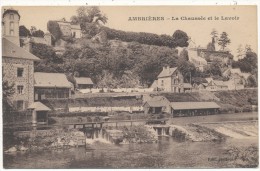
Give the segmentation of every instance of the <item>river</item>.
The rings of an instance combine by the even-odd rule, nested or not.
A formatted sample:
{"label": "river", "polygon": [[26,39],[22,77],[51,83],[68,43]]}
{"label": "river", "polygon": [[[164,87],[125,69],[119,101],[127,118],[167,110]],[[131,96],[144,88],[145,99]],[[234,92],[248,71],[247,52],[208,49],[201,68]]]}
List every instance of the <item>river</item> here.
{"label": "river", "polygon": [[[252,144],[258,146],[258,138],[244,139],[235,139],[229,138],[223,142],[180,142],[170,137],[159,137],[159,141],[157,143],[149,144],[126,144],[118,145],[96,142],[92,144],[89,144],[84,147],[56,150],[19,152],[11,154],[4,154],[4,168],[21,168],[25,169],[30,168],[207,168],[232,167],[229,160],[220,162],[217,160],[210,160],[213,158],[217,159],[230,158],[230,156],[225,152],[232,147],[247,147]],[[239,115],[233,115],[235,119],[243,113]],[[183,118],[183,120],[187,120],[187,118]],[[182,118],[178,118],[179,121]]]}

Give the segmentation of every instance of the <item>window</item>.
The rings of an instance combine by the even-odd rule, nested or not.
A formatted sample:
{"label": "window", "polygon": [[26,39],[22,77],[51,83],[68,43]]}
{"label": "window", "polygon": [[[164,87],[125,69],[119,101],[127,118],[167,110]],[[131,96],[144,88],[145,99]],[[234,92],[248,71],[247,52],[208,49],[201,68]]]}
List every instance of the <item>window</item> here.
{"label": "window", "polygon": [[13,36],[14,35],[14,31],[12,30],[10,30],[10,35]]}
{"label": "window", "polygon": [[24,101],[20,100],[18,100],[17,103],[17,110],[23,110],[24,108]]}
{"label": "window", "polygon": [[10,14],[10,20],[14,20],[14,14]]}
{"label": "window", "polygon": [[14,22],[10,22],[10,35],[13,36],[14,34]]}
{"label": "window", "polygon": [[164,86],[164,80],[161,80],[161,86]]}
{"label": "window", "polygon": [[17,93],[19,94],[23,94],[23,92],[24,86],[20,85],[18,85],[17,88]]}
{"label": "window", "polygon": [[14,28],[14,22],[10,22],[10,29],[13,30]]}
{"label": "window", "polygon": [[23,68],[17,68],[17,77],[23,77],[24,68],[23,70]]}

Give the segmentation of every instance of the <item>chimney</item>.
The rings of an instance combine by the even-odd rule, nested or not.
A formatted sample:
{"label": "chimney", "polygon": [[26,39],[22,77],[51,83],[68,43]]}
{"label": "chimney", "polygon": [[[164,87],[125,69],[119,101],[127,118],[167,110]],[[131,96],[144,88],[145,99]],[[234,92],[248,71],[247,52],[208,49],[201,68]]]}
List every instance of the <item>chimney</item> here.
{"label": "chimney", "polygon": [[163,70],[164,70],[169,73],[170,73],[170,67],[169,66],[165,66],[164,68],[163,66]]}

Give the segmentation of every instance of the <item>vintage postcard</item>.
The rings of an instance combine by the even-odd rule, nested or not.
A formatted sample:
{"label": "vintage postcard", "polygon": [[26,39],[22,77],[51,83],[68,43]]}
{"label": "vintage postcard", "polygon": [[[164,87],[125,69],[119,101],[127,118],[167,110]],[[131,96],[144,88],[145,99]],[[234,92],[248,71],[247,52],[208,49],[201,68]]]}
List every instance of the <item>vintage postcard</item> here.
{"label": "vintage postcard", "polygon": [[257,5],[201,6],[192,6],[188,5],[178,6],[170,5],[164,6],[24,6],[12,5],[14,6],[2,6],[1,12],[2,22],[2,92],[3,169],[69,169],[73,168],[130,169],[145,168],[150,169],[171,168],[257,168],[259,164],[258,114],[258,32]]}

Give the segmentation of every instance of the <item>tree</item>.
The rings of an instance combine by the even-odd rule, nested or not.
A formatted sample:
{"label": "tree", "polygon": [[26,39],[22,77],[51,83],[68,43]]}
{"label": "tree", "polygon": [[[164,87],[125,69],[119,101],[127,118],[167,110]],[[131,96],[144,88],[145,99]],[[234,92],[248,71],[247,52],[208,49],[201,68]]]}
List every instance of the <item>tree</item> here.
{"label": "tree", "polygon": [[15,93],[14,84],[15,83],[11,83],[7,81],[4,77],[6,76],[3,73],[2,87],[3,103],[3,113],[4,115],[8,113],[5,113],[12,109],[12,105],[10,104],[9,97],[10,97]]}
{"label": "tree", "polygon": [[222,33],[218,41],[218,43],[222,48],[223,52],[224,50],[227,46],[227,45],[231,43],[231,41],[228,37],[228,34],[226,32],[222,32]]}
{"label": "tree", "polygon": [[240,44],[237,49],[237,59],[240,60],[238,59],[243,59],[245,56],[245,52],[243,48],[242,49],[242,44]]}
{"label": "tree", "polygon": [[252,52],[251,45],[246,44],[245,47],[245,52],[247,53],[248,52]]}
{"label": "tree", "polygon": [[176,30],[173,35],[174,36],[172,36],[177,46],[182,47],[187,47],[189,45],[188,40],[189,42],[189,38],[187,34],[187,33],[184,32],[180,30]]}
{"label": "tree", "polygon": [[215,45],[211,42],[209,42],[207,46],[207,50],[210,51],[215,51]]}
{"label": "tree", "polygon": [[188,52],[186,49],[183,49],[180,53],[180,58],[186,61],[189,61],[189,57]]}
{"label": "tree", "polygon": [[73,24],[77,24],[94,23],[98,23],[100,22],[104,24],[107,22],[107,17],[103,14],[101,12],[99,8],[99,7],[94,6],[92,7],[88,7],[82,6],[77,9],[77,16],[73,16],[71,17],[71,21]]}
{"label": "tree", "polygon": [[19,36],[24,37],[32,36],[31,35],[30,30],[25,27],[26,26],[22,25],[20,26],[19,27]]}
{"label": "tree", "polygon": [[[212,38],[212,43],[214,43],[217,41],[218,35],[218,31],[217,33],[216,29],[212,29],[212,32],[210,34]],[[213,41],[214,41],[215,42],[213,42]]]}
{"label": "tree", "polygon": [[33,37],[42,37],[43,39],[44,35],[44,32],[41,30],[37,30],[31,33]]}
{"label": "tree", "polygon": [[252,75],[248,77],[247,81],[247,85],[245,86],[250,87],[257,87],[258,83],[257,85],[257,80],[256,76]]}
{"label": "tree", "polygon": [[54,35],[55,40],[59,40],[61,38],[62,34],[61,30],[60,29],[59,24],[55,21],[48,21],[47,26],[48,31],[52,34],[53,37]]}
{"label": "tree", "polygon": [[251,72],[249,73],[257,75],[257,71],[258,67],[257,62],[257,54],[254,52],[248,51],[250,52],[246,52],[245,57],[242,59],[237,60],[239,61],[233,61],[232,66],[235,68],[240,68],[242,72]]}
{"label": "tree", "polygon": [[185,83],[186,82],[190,82],[193,76],[195,75],[196,71],[196,67],[191,62],[183,60],[184,59],[179,59],[177,65],[177,66],[179,70],[182,74],[184,78]]}
{"label": "tree", "polygon": [[204,71],[207,75],[216,76],[220,76],[222,75],[221,68],[221,62],[217,60],[213,60],[211,64],[206,66]]}
{"label": "tree", "polygon": [[37,72],[63,72],[62,63],[63,65],[63,60],[61,56],[56,55],[55,51],[54,51],[53,47],[43,44],[33,43],[32,46],[32,54],[33,54],[41,59],[41,61],[37,62],[36,63],[34,66],[34,70]]}

